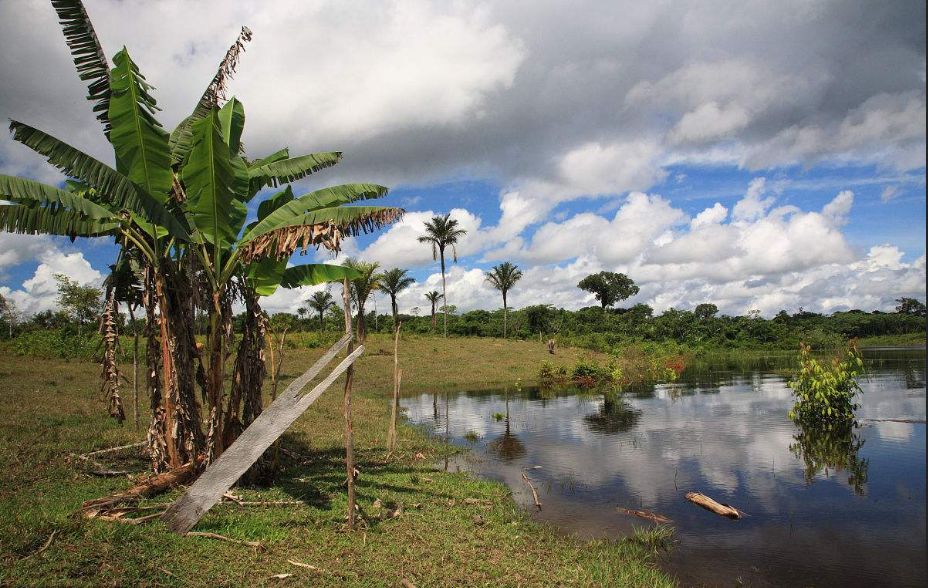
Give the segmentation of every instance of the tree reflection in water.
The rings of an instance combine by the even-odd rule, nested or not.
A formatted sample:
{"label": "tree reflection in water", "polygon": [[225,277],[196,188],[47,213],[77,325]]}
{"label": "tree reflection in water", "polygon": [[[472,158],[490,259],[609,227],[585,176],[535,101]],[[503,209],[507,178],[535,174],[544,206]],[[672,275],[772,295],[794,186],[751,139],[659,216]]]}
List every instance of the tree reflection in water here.
{"label": "tree reflection in water", "polygon": [[597,413],[587,415],[583,418],[591,432],[606,434],[615,434],[627,431],[636,426],[642,415],[641,410],[636,409],[614,392],[605,392],[603,396],[603,403]]}
{"label": "tree reflection in water", "polygon": [[507,388],[505,394],[505,431],[501,436],[491,441],[487,445],[487,449],[505,462],[510,462],[520,457],[526,453],[526,449],[521,440],[511,432],[511,425],[509,405],[509,393]]}
{"label": "tree reflection in water", "polygon": [[823,471],[827,477],[829,470],[848,471],[848,481],[857,495],[864,495],[867,479],[868,459],[859,458],[859,452],[865,441],[861,438],[854,421],[840,422],[826,424],[818,423],[807,423],[796,421],[799,430],[789,448],[796,457],[803,460],[806,484],[813,484],[816,475]]}

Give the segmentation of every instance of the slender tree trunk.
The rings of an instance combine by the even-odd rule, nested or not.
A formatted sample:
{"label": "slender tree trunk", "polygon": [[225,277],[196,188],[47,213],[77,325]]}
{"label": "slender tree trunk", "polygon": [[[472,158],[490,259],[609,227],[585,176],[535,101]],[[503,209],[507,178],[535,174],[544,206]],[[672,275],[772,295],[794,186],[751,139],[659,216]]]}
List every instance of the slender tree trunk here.
{"label": "slender tree trunk", "polygon": [[432,301],[431,306],[431,326],[433,332],[436,326],[436,303]]}
{"label": "slender tree trunk", "polygon": [[391,294],[391,303],[393,318],[393,324],[395,329],[398,322],[398,308],[395,294]]}
{"label": "slender tree trunk", "polygon": [[324,331],[324,311],[319,312],[320,328],[320,332]]}
{"label": "slender tree trunk", "polygon": [[388,434],[388,451],[391,453],[395,451],[397,439],[397,422],[399,407],[399,397],[401,374],[398,362],[398,344],[401,325],[395,322],[394,331],[395,329],[394,352],[394,386],[391,413],[391,419]]}
{"label": "slender tree trunk", "polygon": [[[353,530],[355,519],[355,499],[354,476],[355,467],[354,460],[353,437],[352,404],[352,391],[354,368],[353,363],[346,371],[343,403],[345,426],[346,470],[347,474],[348,528]],[[345,333],[351,336],[352,332],[350,307],[349,282],[346,278],[343,283],[343,291],[344,313]],[[354,352],[353,339],[347,346],[347,356]]]}
{"label": "slender tree trunk", "polygon": [[507,302],[507,297],[505,289],[502,294],[503,298],[504,306],[504,321],[503,338],[505,339],[507,336],[508,311]]}
{"label": "slender tree trunk", "polygon": [[138,432],[140,428],[139,389],[138,380],[138,363],[139,341],[139,336],[137,324],[135,320],[134,311],[131,304],[127,304],[128,313],[133,326],[133,369],[132,373],[133,389],[133,412],[135,427]]}
{"label": "slender tree trunk", "polygon": [[445,261],[444,256],[444,252],[442,249],[440,253],[441,261],[442,285],[443,286],[442,297],[444,302],[443,321],[444,337],[447,338],[447,323],[448,305],[449,305],[446,293]]}

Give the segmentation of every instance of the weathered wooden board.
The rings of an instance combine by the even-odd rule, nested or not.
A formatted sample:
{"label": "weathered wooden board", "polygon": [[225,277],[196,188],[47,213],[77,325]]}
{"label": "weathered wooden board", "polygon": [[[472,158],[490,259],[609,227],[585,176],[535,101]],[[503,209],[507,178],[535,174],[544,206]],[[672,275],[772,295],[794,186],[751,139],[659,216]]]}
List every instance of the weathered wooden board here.
{"label": "weathered wooden board", "polygon": [[304,396],[299,395],[303,387],[319,374],[338,352],[346,347],[352,337],[346,335],[306,372],[296,380],[264,411],[215,462],[211,464],[182,497],[165,512],[162,519],[172,531],[183,534],[190,530],[196,523],[260,457],[268,447],[282,435],[287,429],[364,351],[364,347],[360,346],[340,363],[329,375]]}

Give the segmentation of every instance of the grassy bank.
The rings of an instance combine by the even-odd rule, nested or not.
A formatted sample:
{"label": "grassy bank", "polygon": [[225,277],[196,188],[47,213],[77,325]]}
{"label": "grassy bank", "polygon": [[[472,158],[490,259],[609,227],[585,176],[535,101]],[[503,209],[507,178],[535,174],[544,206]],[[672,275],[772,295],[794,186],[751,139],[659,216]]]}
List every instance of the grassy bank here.
{"label": "grassy bank", "polygon": [[[131,424],[131,392],[124,393],[130,421],[121,427],[108,418],[98,392],[96,364],[3,355],[0,369],[0,519],[0,585],[176,586],[193,585],[315,585],[398,586],[404,578],[418,586],[667,585],[671,581],[654,567],[650,548],[640,540],[584,542],[561,536],[528,520],[501,485],[432,469],[442,449],[415,427],[401,426],[400,454],[388,459],[384,449],[392,366],[392,340],[375,334],[358,366],[354,412],[359,469],[358,496],[368,520],[367,529],[346,533],[340,385],[333,386],[284,436],[284,447],[300,458],[287,458],[276,485],[266,489],[235,489],[249,500],[301,500],[303,505],[278,507],[242,507],[230,502],[218,505],[204,517],[196,529],[266,544],[265,551],[203,538],[174,536],[158,523],[136,526],[73,517],[82,501],[122,489],[130,483],[126,478],[97,478],[84,473],[71,455],[131,442],[143,437]],[[538,342],[408,336],[400,344],[405,390],[411,393],[445,387],[492,388],[534,378],[543,359],[569,368],[587,351],[564,349],[551,357]],[[284,385],[322,353],[322,348],[289,350],[284,365]],[[380,514],[401,504],[403,515],[391,519]],[[179,495],[176,491],[153,502],[165,502]],[[293,565],[289,560],[310,564],[314,569]]]}

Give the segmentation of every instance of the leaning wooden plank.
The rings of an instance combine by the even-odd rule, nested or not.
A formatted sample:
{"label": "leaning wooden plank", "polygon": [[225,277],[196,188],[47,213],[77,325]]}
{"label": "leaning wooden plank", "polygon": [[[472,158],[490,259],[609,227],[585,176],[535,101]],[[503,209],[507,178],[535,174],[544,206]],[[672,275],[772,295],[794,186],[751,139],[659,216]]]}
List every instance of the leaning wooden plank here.
{"label": "leaning wooden plank", "polygon": [[[166,511],[162,518],[171,530],[183,534],[190,530],[203,515],[211,508],[263,453],[363,352],[364,347],[360,346],[348,356],[321,382],[303,397],[294,398],[290,388],[265,410],[214,463],[210,465],[185,494]],[[309,378],[300,377],[305,384]]]}
{"label": "leaning wooden plank", "polygon": [[686,494],[686,499],[712,512],[725,517],[735,519],[740,519],[742,515],[739,510],[731,506],[719,503],[711,498],[700,493],[694,492],[690,492]]}
{"label": "leaning wooden plank", "polygon": [[296,398],[305,386],[311,381],[331,362],[333,358],[347,346],[351,339],[350,335],[345,335],[337,342],[314,364],[302,375],[291,383],[283,393],[278,398],[288,397],[289,398]]}

